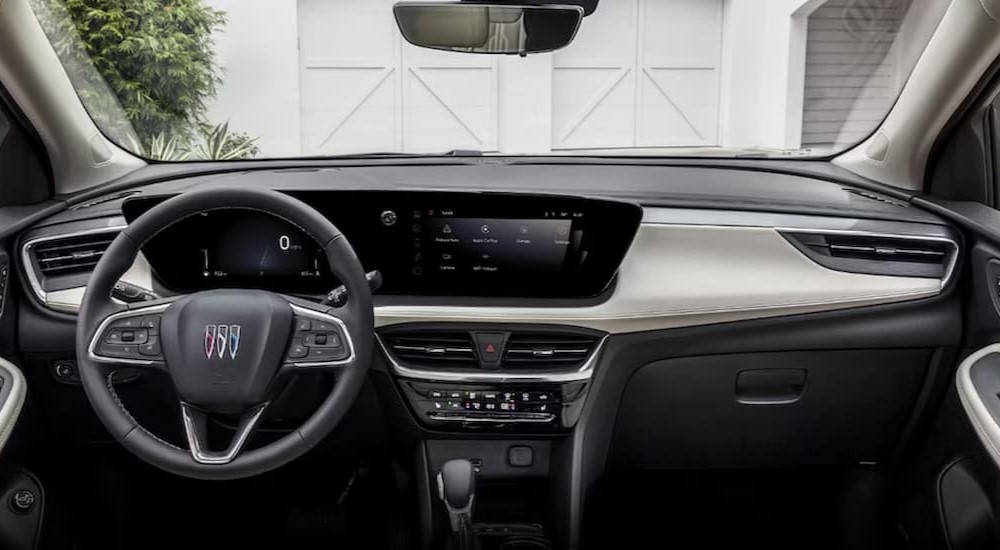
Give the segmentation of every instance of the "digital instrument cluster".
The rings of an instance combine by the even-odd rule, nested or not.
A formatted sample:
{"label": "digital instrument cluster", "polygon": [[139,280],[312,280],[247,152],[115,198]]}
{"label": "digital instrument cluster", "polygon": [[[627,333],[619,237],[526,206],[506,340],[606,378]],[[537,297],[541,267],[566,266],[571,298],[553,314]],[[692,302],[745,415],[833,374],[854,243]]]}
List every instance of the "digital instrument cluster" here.
{"label": "digital instrument cluster", "polygon": [[[403,295],[433,295],[511,297],[585,297],[599,294],[610,283],[637,230],[642,208],[628,203],[583,198],[509,194],[372,191],[289,191],[324,214],[346,235],[367,270],[381,270],[383,278],[381,293]],[[282,219],[256,211],[235,209],[210,211],[181,221],[148,242],[143,251],[160,281],[169,288],[185,292],[218,287],[247,287],[302,294],[323,294],[337,286],[323,251],[308,235]],[[132,220],[165,197],[131,199],[125,203],[125,218]]]}

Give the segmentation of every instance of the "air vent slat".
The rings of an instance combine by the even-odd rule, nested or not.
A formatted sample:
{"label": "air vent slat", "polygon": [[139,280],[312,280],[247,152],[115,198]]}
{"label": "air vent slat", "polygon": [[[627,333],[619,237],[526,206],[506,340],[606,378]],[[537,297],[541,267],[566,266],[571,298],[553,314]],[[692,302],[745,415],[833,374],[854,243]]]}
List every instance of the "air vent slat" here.
{"label": "air vent slat", "polygon": [[398,360],[410,365],[429,367],[478,367],[478,361],[473,342],[471,337],[468,333],[458,332],[436,332],[428,331],[401,335],[390,335],[386,337],[386,344],[389,349]]}
{"label": "air vent slat", "polygon": [[114,235],[103,233],[75,236],[45,241],[34,246],[33,253],[35,262],[42,276],[61,276],[91,272],[114,239]]}
{"label": "air vent slat", "polygon": [[889,261],[931,263],[942,263],[946,256],[946,244],[933,241],[919,241],[875,238],[867,237],[841,237],[831,236],[826,239],[830,256],[878,261]]}
{"label": "air vent slat", "polygon": [[505,353],[504,367],[521,369],[528,368],[563,368],[580,364],[589,356],[596,344],[596,338],[588,336],[565,335],[557,334],[537,334],[515,333],[509,337]]}

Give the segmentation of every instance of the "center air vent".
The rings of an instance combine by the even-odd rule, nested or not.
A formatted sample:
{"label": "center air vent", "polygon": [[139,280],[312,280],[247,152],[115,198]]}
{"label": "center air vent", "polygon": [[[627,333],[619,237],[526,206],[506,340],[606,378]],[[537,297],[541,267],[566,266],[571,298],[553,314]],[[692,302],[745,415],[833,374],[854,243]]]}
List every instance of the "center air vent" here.
{"label": "center air vent", "polygon": [[495,372],[532,370],[562,372],[571,371],[583,365],[596,349],[601,335],[582,330],[554,331],[550,329],[525,328],[511,331],[491,328],[467,331],[430,328],[388,328],[380,332],[379,337],[386,351],[400,365],[431,370],[466,369],[481,369]]}
{"label": "center air vent", "polygon": [[517,369],[532,368],[551,368],[576,366],[580,364],[589,356],[597,342],[596,337],[560,334],[530,333],[512,333],[507,343],[503,364],[505,368]]}
{"label": "center air vent", "polygon": [[46,277],[72,275],[82,273],[89,273],[93,269],[117,234],[110,232],[61,238],[40,242],[33,247],[34,260],[41,274]]}
{"label": "center air vent", "polygon": [[473,342],[470,333],[461,331],[449,332],[414,331],[404,334],[389,335],[385,337],[386,344],[396,359],[403,363],[418,366],[445,367],[478,367],[478,362]]}

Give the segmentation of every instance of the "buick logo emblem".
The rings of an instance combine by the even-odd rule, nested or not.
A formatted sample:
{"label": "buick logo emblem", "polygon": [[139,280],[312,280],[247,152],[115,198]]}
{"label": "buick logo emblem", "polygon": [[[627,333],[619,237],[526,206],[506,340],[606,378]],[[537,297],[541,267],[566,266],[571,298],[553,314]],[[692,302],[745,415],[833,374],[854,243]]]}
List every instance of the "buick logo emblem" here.
{"label": "buick logo emblem", "polygon": [[219,358],[223,358],[227,351],[231,359],[235,359],[238,353],[241,333],[241,325],[210,324],[205,326],[204,343],[204,349],[207,358],[211,359],[215,355]]}

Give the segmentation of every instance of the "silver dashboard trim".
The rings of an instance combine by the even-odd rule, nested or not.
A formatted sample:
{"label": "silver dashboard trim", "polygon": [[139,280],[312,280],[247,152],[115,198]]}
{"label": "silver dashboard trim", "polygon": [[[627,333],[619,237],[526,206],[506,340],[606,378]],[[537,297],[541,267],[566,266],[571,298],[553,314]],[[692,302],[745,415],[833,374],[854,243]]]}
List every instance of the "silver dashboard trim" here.
{"label": "silver dashboard trim", "polygon": [[497,418],[485,416],[477,416],[465,414],[448,415],[439,413],[432,413],[427,416],[431,420],[445,422],[482,423],[500,423],[504,424],[517,423],[548,423],[555,420],[555,415],[550,413],[509,413],[515,415],[522,414],[526,416],[519,416],[501,417]]}
{"label": "silver dashboard trim", "polygon": [[[376,327],[413,322],[520,322],[587,327],[610,333],[625,333],[819,312],[921,299],[937,295],[954,277],[960,252],[958,236],[947,227],[933,223],[904,222],[792,214],[651,207],[644,209],[644,220],[619,271],[619,283],[605,303],[576,307],[537,307],[422,305],[384,305],[375,308]],[[884,236],[906,239],[943,240],[956,250],[942,279],[858,274],[836,271],[819,265],[781,235],[781,231]],[[73,313],[78,310],[83,287],[43,293],[35,286],[49,309]],[[138,258],[126,277],[151,283],[151,269],[147,261]],[[752,285],[743,297],[721,279],[737,273]],[[676,262],[704,264],[705,274],[698,274],[696,265],[679,274]],[[30,249],[22,247],[22,259],[30,281],[32,277]],[[82,233],[71,232],[58,235],[47,235],[26,241],[25,245]],[[117,231],[121,225],[90,229],[83,234]],[[792,294],[782,285],[792,282]],[[668,254],[680,258],[671,263]],[[750,257],[745,252],[756,252],[759,256]]]}
{"label": "silver dashboard trim", "polygon": [[1000,354],[1000,343],[993,343],[978,350],[967,357],[961,362],[956,374],[956,384],[961,404],[983,446],[997,466],[1000,466],[1000,426],[984,403],[982,397],[971,379],[971,369],[974,364],[988,355]]}
{"label": "silver dashboard trim", "polygon": [[390,352],[380,335],[376,333],[376,340],[395,374],[403,378],[428,381],[478,383],[561,383],[585,381],[591,378],[600,355],[607,340],[607,334],[599,339],[590,354],[580,366],[571,370],[508,371],[498,372],[476,371],[448,371],[410,367],[400,364]]}
{"label": "silver dashboard trim", "polygon": [[9,388],[3,388],[6,393],[5,399],[0,404],[0,451],[4,448],[17,423],[25,402],[27,391],[27,381],[19,368],[4,357],[0,357],[0,371],[3,371]]}
{"label": "silver dashboard trim", "polygon": [[192,457],[198,463],[208,465],[223,465],[232,462],[239,453],[259,421],[268,405],[267,401],[250,410],[237,426],[235,436],[233,440],[225,451],[215,452],[204,449],[201,445],[200,439],[196,433],[198,429],[193,416],[194,407],[181,401],[181,408],[186,437]]}

